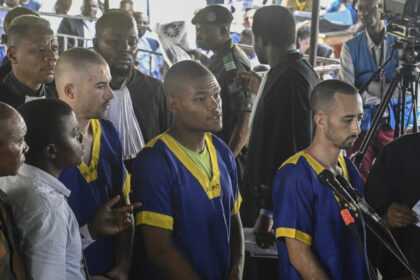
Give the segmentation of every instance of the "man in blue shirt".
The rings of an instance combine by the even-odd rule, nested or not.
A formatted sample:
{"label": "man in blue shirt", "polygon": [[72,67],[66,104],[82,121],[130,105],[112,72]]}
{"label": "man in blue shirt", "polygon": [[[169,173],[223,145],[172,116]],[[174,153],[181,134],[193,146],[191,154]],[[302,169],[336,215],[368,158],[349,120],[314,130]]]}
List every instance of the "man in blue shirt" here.
{"label": "man in blue shirt", "polygon": [[239,212],[241,197],[238,190],[238,182],[235,161],[232,153],[223,141],[211,133],[219,131],[222,126],[220,87],[212,73],[202,65],[192,61],[182,61],[172,67],[165,77],[164,86],[168,104],[174,118],[173,126],[165,133],[151,140],[139,154],[134,163],[133,170],[133,197],[144,204],[136,216],[136,223],[143,232],[148,256],[153,264],[146,267],[144,279],[202,279],[215,280],[242,279],[244,255],[243,235]]}
{"label": "man in blue shirt", "polygon": [[[316,126],[316,132],[312,144],[306,149],[296,154],[285,161],[277,172],[273,184],[274,226],[278,249],[279,259],[279,279],[366,279],[366,272],[362,256],[349,229],[347,229],[340,215],[340,201],[330,189],[319,181],[318,176],[326,168],[336,176],[342,176],[363,194],[362,182],[357,170],[350,160],[340,155],[341,150],[352,146],[360,132],[360,123],[363,116],[362,100],[357,91],[353,86],[337,80],[327,80],[317,85],[312,92],[310,104]],[[360,237],[362,231],[358,228]]]}
{"label": "man in blue shirt", "polygon": [[40,9],[41,5],[38,1],[34,0],[20,0],[20,5],[23,7],[28,8],[32,10],[37,11]]}

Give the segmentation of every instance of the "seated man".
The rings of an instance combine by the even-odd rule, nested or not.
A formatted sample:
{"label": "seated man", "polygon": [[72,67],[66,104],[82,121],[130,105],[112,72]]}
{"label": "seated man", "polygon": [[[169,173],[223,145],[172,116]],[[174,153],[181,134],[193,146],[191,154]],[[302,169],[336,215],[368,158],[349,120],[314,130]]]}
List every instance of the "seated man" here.
{"label": "seated man", "polygon": [[[58,28],[57,33],[70,35],[92,39],[95,37],[95,21],[87,19],[64,18],[61,22]],[[65,47],[64,38],[60,36],[58,39],[59,51],[60,55],[64,50],[77,46],[82,47],[90,47],[92,46],[88,40],[85,41],[80,39],[75,42],[77,40],[69,38]],[[98,4],[98,0],[83,0],[81,11],[81,15],[87,17],[96,17],[99,8]]]}
{"label": "seated man", "polygon": [[139,64],[139,69],[143,72],[156,78],[162,81],[161,69],[163,66],[163,59],[162,55],[150,54],[141,50],[146,50],[161,53],[158,41],[147,36],[147,30],[149,25],[149,21],[148,16],[141,12],[134,12],[133,15],[137,23],[138,29],[138,46],[139,50],[137,55]]}
{"label": "seated man", "polygon": [[[420,152],[420,134],[416,133],[401,137],[384,146],[377,158],[367,179],[365,187],[366,193],[366,201],[381,215],[383,215],[386,222],[393,234],[402,251],[416,271],[420,271],[420,261],[418,251],[420,244],[419,211],[413,212],[413,207],[420,202],[420,190],[418,186],[420,178],[420,174],[417,170],[417,166],[418,156]],[[374,250],[372,258],[378,260],[378,268],[384,279],[411,279],[410,274],[397,260],[388,250],[382,246],[378,247],[378,251]],[[368,243],[368,248],[376,248],[376,243]]]}
{"label": "seated man", "polygon": [[19,2],[21,6],[32,10],[37,11],[40,9],[41,5],[38,1],[34,0],[20,0],[20,2]]}
{"label": "seated man", "polygon": [[[18,174],[18,170],[24,161],[24,154],[28,151],[28,147],[24,139],[26,132],[26,126],[23,119],[16,110],[4,103],[0,103],[0,131],[3,131],[0,135],[0,177]],[[25,280],[25,274],[17,237],[17,230],[15,226],[12,214],[10,212],[10,205],[6,204],[7,195],[0,190],[0,279],[8,279]]]}
{"label": "seated man", "polygon": [[12,65],[12,71],[6,75],[0,84],[0,101],[4,102],[16,108],[27,101],[39,98],[51,97],[55,99],[57,95],[55,89],[47,84],[52,82],[54,78],[54,69],[58,57],[57,52],[58,48],[54,33],[51,29],[48,21],[37,16],[29,15],[24,15],[15,19],[10,26],[8,32],[8,46],[7,55]]}
{"label": "seated man", "polygon": [[[123,163],[122,152],[122,146],[119,133],[109,121],[103,120],[110,101],[114,97],[109,85],[111,77],[108,65],[104,59],[96,52],[81,48],[73,48],[62,53],[57,63],[55,81],[59,98],[71,106],[75,113],[81,132],[84,136],[83,142],[85,152],[81,163],[75,167],[65,169],[60,175],[59,179],[72,193],[68,201],[80,225],[84,225],[90,221],[101,206],[115,196],[121,195],[121,204],[129,205],[130,179]],[[134,224],[132,224],[131,230],[123,232],[116,236],[100,238],[84,250],[87,266],[90,273],[96,275],[106,275],[110,277],[127,275],[131,254]]]}
{"label": "seated man", "polygon": [[244,255],[243,233],[239,213],[241,197],[238,191],[238,182],[235,161],[232,153],[224,142],[212,134],[222,128],[222,118],[220,88],[213,74],[203,66],[193,61],[183,61],[174,65],[167,74],[164,83],[168,105],[174,117],[174,124],[168,131],[149,142],[139,154],[133,165],[133,198],[144,205],[136,216],[136,223],[143,232],[148,257],[154,265],[147,266],[144,279],[204,279],[215,280],[242,279]]}
{"label": "seated man", "polygon": [[[336,176],[341,176],[350,181],[354,187],[363,193],[363,185],[357,170],[350,160],[340,155],[340,151],[353,145],[360,131],[360,122],[363,116],[362,100],[358,92],[353,86],[337,80],[328,80],[318,84],[313,90],[310,100],[310,104],[316,128],[314,140],[308,148],[296,154],[285,161],[277,172],[273,184],[274,225],[278,248],[279,262],[279,279],[355,279],[362,280],[367,278],[364,261],[350,230],[340,217],[340,212],[343,202],[336,198],[329,187],[320,182],[318,175],[326,168]],[[362,230],[357,226],[360,237]]]}

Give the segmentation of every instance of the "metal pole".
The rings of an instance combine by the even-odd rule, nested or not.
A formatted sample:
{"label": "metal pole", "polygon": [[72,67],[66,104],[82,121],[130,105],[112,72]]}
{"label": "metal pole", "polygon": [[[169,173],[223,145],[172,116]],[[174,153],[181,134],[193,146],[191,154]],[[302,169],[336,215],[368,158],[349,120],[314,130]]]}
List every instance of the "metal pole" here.
{"label": "metal pole", "polygon": [[319,19],[320,1],[321,0],[313,0],[312,12],[311,21],[311,26],[310,47],[310,55],[309,62],[314,68],[316,65],[317,44],[318,39]]}
{"label": "metal pole", "polygon": [[150,21],[150,0],[147,0],[146,3],[146,12],[149,19]]}

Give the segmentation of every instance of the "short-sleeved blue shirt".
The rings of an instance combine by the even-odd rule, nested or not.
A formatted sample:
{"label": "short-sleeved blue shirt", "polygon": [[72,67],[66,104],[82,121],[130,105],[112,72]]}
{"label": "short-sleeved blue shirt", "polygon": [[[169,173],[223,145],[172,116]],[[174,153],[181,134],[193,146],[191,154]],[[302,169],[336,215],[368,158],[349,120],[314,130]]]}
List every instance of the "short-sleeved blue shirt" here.
{"label": "short-sleeved blue shirt", "polygon": [[[322,184],[318,178],[318,174],[323,171],[324,167],[306,152],[302,151],[288,159],[277,172],[273,184],[274,224],[277,242],[279,258],[279,279],[301,279],[298,273],[290,262],[287,249],[283,237],[294,238],[309,245],[323,268],[330,278],[336,280],[345,279],[360,280],[367,279],[366,268],[361,254],[353,238],[350,230],[345,225],[340,215],[340,209],[334,194],[328,186]],[[340,155],[339,162],[345,178],[349,180],[353,187],[363,193],[363,186],[357,170],[350,160]],[[361,238],[361,229],[357,226]]]}
{"label": "short-sleeved blue shirt", "polygon": [[[214,280],[222,280],[228,278],[230,263],[230,226],[231,216],[239,211],[241,200],[238,190],[236,167],[233,155],[224,142],[208,132],[205,139],[209,151],[213,176],[211,180],[207,176],[178,145],[172,137],[165,133],[151,140],[139,154],[134,162],[132,182],[133,190],[132,201],[140,201],[142,206],[136,216],[136,225],[149,225],[173,231],[173,242],[179,250],[193,266],[197,272],[203,279]],[[143,279],[163,279],[152,266],[148,266]]]}
{"label": "short-sleeved blue shirt", "polygon": [[[75,215],[80,226],[84,225],[93,218],[99,208],[116,195],[128,196],[130,189],[130,178],[124,166],[122,155],[122,146],[119,133],[109,121],[105,120],[91,120],[91,125],[93,136],[92,154],[90,163],[87,165],[83,162],[76,167],[65,169],[60,175],[59,180],[72,191],[68,201]],[[91,275],[103,275],[116,265],[115,241],[115,237],[102,237],[84,249],[88,270]]]}

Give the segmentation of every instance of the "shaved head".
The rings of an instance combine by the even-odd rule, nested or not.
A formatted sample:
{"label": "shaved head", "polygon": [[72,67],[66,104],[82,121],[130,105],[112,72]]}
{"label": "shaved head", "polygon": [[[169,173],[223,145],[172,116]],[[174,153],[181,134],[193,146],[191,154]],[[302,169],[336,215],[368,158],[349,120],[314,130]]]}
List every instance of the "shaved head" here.
{"label": "shaved head", "polygon": [[205,77],[214,77],[210,70],[209,70],[201,64],[191,60],[187,60],[176,63],[172,66],[167,73],[165,77],[163,85],[166,96],[178,96],[182,93],[184,88],[189,85],[188,81],[195,80]]}
{"label": "shaved head", "polygon": [[26,133],[26,126],[24,120],[16,110],[4,103],[0,102],[0,172],[0,176],[15,175],[17,174],[19,168],[25,159],[24,154],[27,152],[28,148],[24,140],[24,136]]}
{"label": "shaved head", "polygon": [[349,84],[339,80],[328,80],[320,82],[318,85],[316,85],[312,92],[310,99],[310,107],[313,114],[315,114],[322,111],[327,114],[332,111],[335,107],[335,100],[334,98],[335,94],[340,93],[346,95],[358,95],[358,90],[353,86]]}
{"label": "shaved head", "polygon": [[40,31],[46,34],[52,34],[54,33],[50,26],[50,22],[38,16],[32,15],[23,15],[15,18],[11,23],[9,27],[7,35],[8,37],[7,42],[8,46],[12,46],[17,47],[22,39],[28,36],[32,32]]}
{"label": "shaved head", "polygon": [[56,65],[55,74],[55,81],[57,90],[61,98],[63,86],[67,83],[75,83],[80,79],[78,78],[84,74],[84,69],[87,69],[87,65],[92,64],[103,65],[107,66],[107,62],[101,55],[94,51],[84,48],[72,48],[67,50],[61,54]]}

